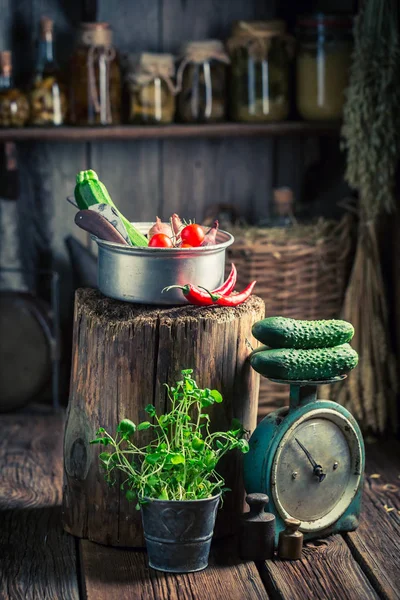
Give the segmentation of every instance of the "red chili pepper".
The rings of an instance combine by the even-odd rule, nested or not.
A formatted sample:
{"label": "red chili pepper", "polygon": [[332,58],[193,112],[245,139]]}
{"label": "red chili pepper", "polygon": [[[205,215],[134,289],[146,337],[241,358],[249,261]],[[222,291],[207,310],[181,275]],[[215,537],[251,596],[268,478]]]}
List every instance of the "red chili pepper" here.
{"label": "red chili pepper", "polygon": [[213,294],[217,294],[226,295],[230,294],[233,291],[236,284],[237,276],[237,271],[235,266],[232,262],[231,271],[228,277],[224,283],[218,288],[212,291]]}
{"label": "red chili pepper", "polygon": [[184,286],[173,285],[163,289],[163,292],[175,288],[181,289],[185,297],[191,304],[199,306],[229,306],[234,307],[242,303],[250,296],[255,285],[256,281],[255,280],[240,293],[227,296],[223,296],[219,294],[215,294],[203,288],[193,286],[189,283]]}

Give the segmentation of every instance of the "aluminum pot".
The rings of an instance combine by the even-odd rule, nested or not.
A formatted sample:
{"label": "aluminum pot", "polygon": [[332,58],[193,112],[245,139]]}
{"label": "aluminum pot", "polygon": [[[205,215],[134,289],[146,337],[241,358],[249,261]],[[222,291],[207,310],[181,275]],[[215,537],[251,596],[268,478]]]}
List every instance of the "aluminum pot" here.
{"label": "aluminum pot", "polygon": [[[210,290],[217,288],[224,280],[226,248],[234,242],[233,236],[227,232],[219,230],[217,234],[217,245],[194,248],[158,248],[126,246],[102,240],[93,236],[99,247],[98,260],[98,288],[106,296],[127,302],[160,305],[178,305],[187,303],[180,289],[174,289],[162,294],[163,288],[173,285],[184,285],[188,283],[202,286]],[[141,233],[147,233],[153,223],[132,223]]]}
{"label": "aluminum pot", "polygon": [[193,572],[205,569],[208,565],[208,559],[220,496],[220,494],[210,498],[198,500],[173,500],[167,501],[150,499],[141,507],[144,533],[149,561],[149,566],[160,571],[179,573]]}

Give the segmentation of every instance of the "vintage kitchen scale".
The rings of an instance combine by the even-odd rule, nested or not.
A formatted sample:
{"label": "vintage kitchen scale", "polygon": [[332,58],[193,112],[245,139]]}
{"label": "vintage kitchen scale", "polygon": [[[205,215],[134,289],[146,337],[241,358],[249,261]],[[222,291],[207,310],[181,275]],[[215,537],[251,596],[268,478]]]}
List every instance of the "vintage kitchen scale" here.
{"label": "vintage kitchen scale", "polygon": [[275,383],[290,384],[290,405],[276,410],[262,420],[250,438],[250,449],[244,458],[245,485],[247,493],[260,492],[267,494],[270,500],[267,510],[276,516],[276,546],[280,531],[285,528],[284,519],[290,517],[301,520],[300,530],[308,540],[343,531],[351,531],[357,528],[360,510],[365,456],[363,439],[358,424],[348,410],[333,401],[317,400],[317,386],[324,384],[331,384],[345,379],[345,375],[322,381],[291,381],[272,379]]}

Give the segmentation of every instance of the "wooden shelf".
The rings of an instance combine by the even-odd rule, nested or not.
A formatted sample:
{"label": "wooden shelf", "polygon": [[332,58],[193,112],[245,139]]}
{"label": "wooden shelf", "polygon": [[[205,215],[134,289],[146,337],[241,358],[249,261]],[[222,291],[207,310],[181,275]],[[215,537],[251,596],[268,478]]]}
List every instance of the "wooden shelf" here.
{"label": "wooden shelf", "polygon": [[146,139],[179,138],[267,137],[272,136],[303,135],[338,135],[340,130],[340,123],[309,122],[295,121],[286,121],[286,122],[262,124],[229,123],[192,125],[175,124],[163,126],[141,126],[129,125],[98,127],[49,127],[43,128],[27,127],[19,129],[15,128],[0,129],[0,141],[56,141],[65,142],[70,141],[121,140]]}

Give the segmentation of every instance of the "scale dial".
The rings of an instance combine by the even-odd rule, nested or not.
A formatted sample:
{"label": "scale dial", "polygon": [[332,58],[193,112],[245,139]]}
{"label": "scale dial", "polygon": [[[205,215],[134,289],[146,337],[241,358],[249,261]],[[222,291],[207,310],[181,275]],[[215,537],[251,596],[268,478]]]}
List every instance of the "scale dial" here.
{"label": "scale dial", "polygon": [[362,452],[360,441],[355,430],[347,418],[334,410],[321,408],[308,412],[296,421],[285,433],[277,449],[272,466],[272,492],[275,504],[282,518],[292,517],[301,520],[301,530],[306,532],[319,531],[333,524],[345,512],[355,495],[361,482]]}

